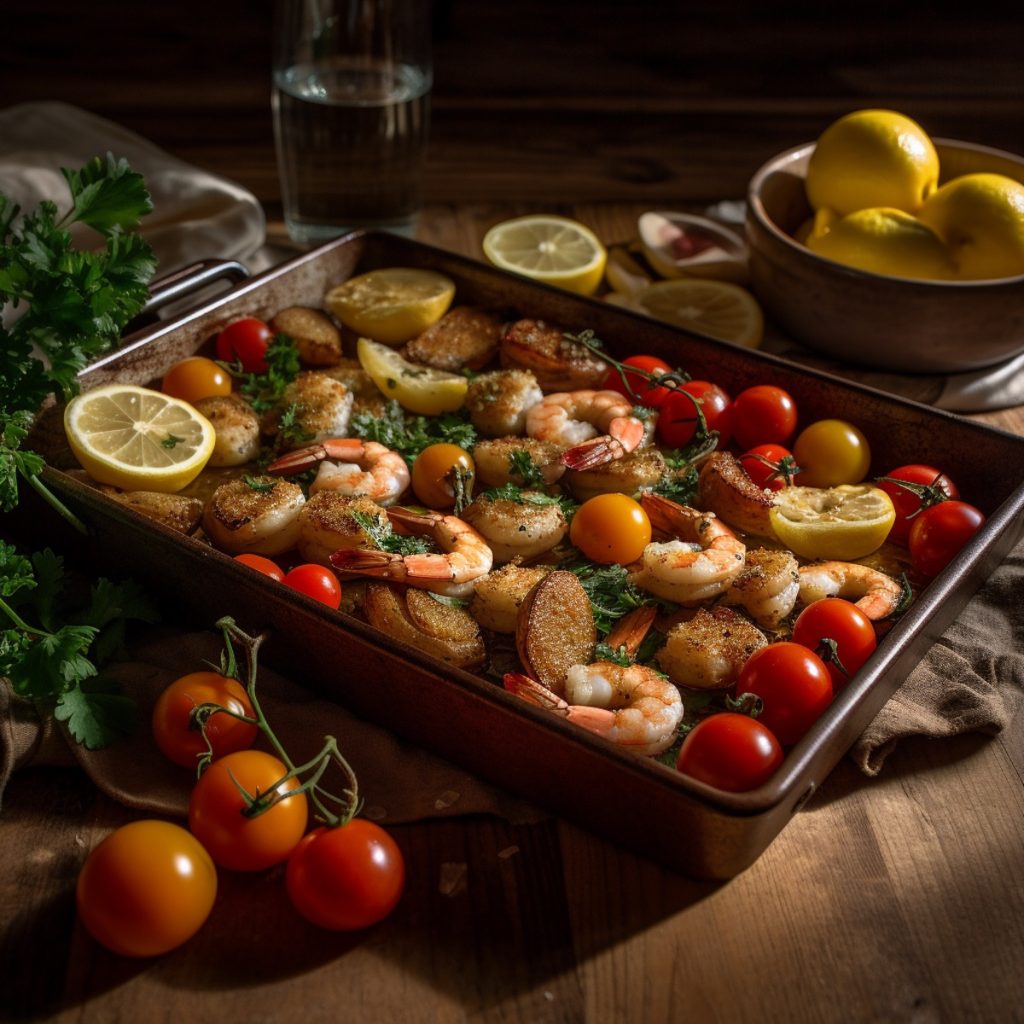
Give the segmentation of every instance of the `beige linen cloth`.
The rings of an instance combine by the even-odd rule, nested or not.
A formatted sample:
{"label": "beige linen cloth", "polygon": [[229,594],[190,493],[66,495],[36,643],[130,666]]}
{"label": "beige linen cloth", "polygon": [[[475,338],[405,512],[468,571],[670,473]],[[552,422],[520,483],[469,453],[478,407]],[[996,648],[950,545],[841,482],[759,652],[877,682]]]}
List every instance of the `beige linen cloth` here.
{"label": "beige linen cloth", "polygon": [[[51,173],[54,166],[76,166],[109,149],[145,175],[157,207],[144,233],[158,249],[163,270],[207,257],[260,259],[265,221],[256,199],[238,187],[191,168],[117,126],[63,104],[30,104],[0,112],[0,189],[29,207],[39,198],[64,196],[64,181]],[[1009,556],[855,744],[850,754],[866,775],[876,775],[900,739],[914,735],[940,737],[971,731],[995,734],[1005,727],[1024,701],[1024,543]],[[217,661],[221,638],[215,631],[186,634],[170,625],[145,629],[126,657],[108,670],[139,703],[138,727],[132,738],[97,753],[67,742],[49,719],[42,720],[0,680],[0,796],[13,770],[28,763],[78,763],[104,793],[142,812],[179,815],[185,812],[192,773],[169,764],[154,750],[149,723],[152,704],[162,688],[175,678]],[[315,753],[324,734],[334,735],[359,777],[368,816],[391,823],[458,814],[495,813],[515,822],[535,821],[543,813],[377,727],[354,718],[338,705],[314,697],[301,679],[288,679],[263,667],[258,688],[269,718],[297,763]],[[996,376],[996,400],[1008,405],[1009,394]],[[910,396],[934,402],[939,394]]]}

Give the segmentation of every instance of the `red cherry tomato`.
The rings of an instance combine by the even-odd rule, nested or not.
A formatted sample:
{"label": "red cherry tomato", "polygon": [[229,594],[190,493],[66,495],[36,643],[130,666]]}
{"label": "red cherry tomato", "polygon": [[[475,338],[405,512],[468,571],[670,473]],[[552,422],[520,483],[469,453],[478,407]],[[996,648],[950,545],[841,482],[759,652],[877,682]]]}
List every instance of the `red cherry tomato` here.
{"label": "red cherry tomato", "polygon": [[105,947],[122,956],[147,957],[161,955],[181,945],[199,930],[213,907],[217,889],[217,873],[213,862],[199,841],[184,828],[166,821],[144,819],[131,822],[110,834],[90,853],[78,877],[76,892],[78,917],[90,934]]}
{"label": "red cherry tomato", "polygon": [[270,577],[278,582],[283,582],[286,574],[273,560],[261,555],[250,553],[243,553],[235,556],[234,560]]}
{"label": "red cherry tomato", "polygon": [[626,495],[618,493],[604,493],[588,499],[574,514],[570,528],[570,540],[589,560],[602,564],[628,564],[639,559],[651,539],[652,529],[648,515],[639,503]]}
{"label": "red cherry tomato", "polygon": [[[256,871],[268,868],[285,860],[299,843],[306,829],[308,817],[308,802],[305,793],[296,791],[300,784],[296,777],[280,783],[287,770],[282,761],[270,754],[257,750],[244,750],[229,754],[211,763],[193,788],[189,805],[189,827],[218,865],[233,870]],[[275,793],[282,797],[261,813],[247,814],[248,804],[239,787],[251,797]]]}
{"label": "red cherry tomato", "polygon": [[763,710],[757,720],[771,731],[783,746],[791,746],[801,738],[831,703],[833,696],[831,676],[826,666],[813,651],[797,643],[784,641],[771,644],[754,652],[743,665],[736,684],[736,694],[753,693],[763,700]]}
{"label": "red cherry tomato", "polygon": [[214,361],[200,356],[183,359],[169,368],[161,383],[161,390],[166,394],[192,404],[206,397],[227,395],[231,393],[232,387],[230,375]]}
{"label": "red cherry tomato", "polygon": [[[254,711],[245,688],[236,680],[211,671],[203,671],[188,674],[176,680],[163,690],[154,706],[151,720],[154,739],[162,753],[176,764],[196,770],[199,758],[210,750],[214,759],[232,752],[248,748],[256,739],[258,727],[235,716],[254,717]],[[218,712],[210,715],[202,729],[197,728],[191,712],[202,704],[214,704],[226,709],[231,714]]]}
{"label": "red cherry tomato", "polygon": [[925,509],[912,520],[908,541],[912,567],[923,576],[931,577],[936,575],[949,563],[985,522],[985,516],[979,509],[962,501],[951,499]]}
{"label": "red cherry tomato", "polygon": [[728,712],[714,714],[700,722],[691,730],[682,743],[676,765],[679,771],[719,789],[731,792],[742,792],[754,789],[768,781],[783,761],[783,751],[774,735],[760,722],[746,715]]}
{"label": "red cherry tomato", "polygon": [[707,381],[690,381],[670,393],[661,404],[656,429],[659,438],[667,447],[680,448],[690,443],[696,433],[698,424],[695,399],[699,404],[709,431],[719,431],[718,447],[722,447],[728,439],[731,427],[731,398],[720,386]]}
{"label": "red cherry tomato", "polygon": [[282,583],[315,599],[334,609],[341,607],[342,587],[336,576],[329,568],[313,563],[307,563],[295,567],[283,576]]}
{"label": "red cherry tomato", "polygon": [[792,476],[787,476],[787,468],[790,475],[797,466],[792,453],[788,448],[777,444],[763,444],[755,446],[739,457],[739,461],[753,482],[760,488],[777,491],[793,482]]}
{"label": "red cherry tomato", "polygon": [[268,368],[265,356],[274,334],[266,323],[256,318],[246,317],[229,324],[221,331],[216,340],[215,347],[217,358],[225,362],[241,362],[243,369],[249,373],[261,374],[266,372]]}
{"label": "red cherry tomato", "polygon": [[[896,518],[887,539],[906,546],[914,519],[921,510],[948,498],[958,499],[960,495],[956,484],[942,471],[926,464],[910,464],[896,467],[884,475],[888,478],[876,481],[878,486],[889,494],[896,511]],[[905,481],[913,486],[907,488],[893,481]]]}
{"label": "red cherry tomato", "polygon": [[[613,390],[625,396],[631,403],[655,408],[659,407],[669,393],[669,388],[656,386],[643,374],[626,372],[624,382],[622,373],[615,367],[610,367],[603,383],[603,389]],[[634,355],[621,361],[626,365],[656,376],[672,372],[672,367],[662,359],[648,355]]]}
{"label": "red cherry tomato", "polygon": [[377,825],[364,819],[356,818],[337,828],[317,828],[305,836],[290,856],[286,873],[286,887],[290,900],[301,915],[315,925],[334,930],[351,930],[365,928],[382,919],[394,909],[404,889],[405,866],[402,854],[392,837]]}
{"label": "red cherry tomato", "polygon": [[732,405],[732,432],[736,445],[742,450],[748,450],[756,445],[773,442],[785,443],[795,431],[797,420],[797,409],[793,398],[782,388],[771,385],[755,385],[738,394]]}
{"label": "red cherry tomato", "polygon": [[[812,650],[821,657],[830,674],[834,690],[843,686],[860,668],[877,647],[877,637],[872,622],[854,603],[840,598],[825,598],[808,605],[798,616],[792,629],[792,641]],[[834,656],[825,641],[832,641],[835,646]]]}

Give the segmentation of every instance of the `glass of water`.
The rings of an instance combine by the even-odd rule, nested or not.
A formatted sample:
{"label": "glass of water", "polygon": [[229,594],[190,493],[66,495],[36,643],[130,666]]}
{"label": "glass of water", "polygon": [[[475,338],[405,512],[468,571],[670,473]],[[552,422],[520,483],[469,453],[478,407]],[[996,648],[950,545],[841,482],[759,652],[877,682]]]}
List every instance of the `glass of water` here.
{"label": "glass of water", "polygon": [[421,199],[421,184],[429,127],[429,98],[432,82],[430,3],[426,0],[276,0],[272,108],[285,219],[290,237],[304,245],[318,244],[356,228],[379,228],[412,235]]}

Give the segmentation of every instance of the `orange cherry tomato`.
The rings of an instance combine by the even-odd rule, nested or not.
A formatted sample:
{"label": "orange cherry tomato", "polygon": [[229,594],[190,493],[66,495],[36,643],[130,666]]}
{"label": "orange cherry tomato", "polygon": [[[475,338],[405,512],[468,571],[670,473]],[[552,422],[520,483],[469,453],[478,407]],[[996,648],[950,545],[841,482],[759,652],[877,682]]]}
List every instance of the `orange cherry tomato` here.
{"label": "orange cherry tomato", "polygon": [[475,464],[471,455],[457,445],[446,443],[438,443],[426,447],[415,459],[412,469],[412,486],[418,500],[427,507],[440,510],[453,508],[456,501],[455,483],[457,475],[461,476],[466,495],[471,495],[475,476]]}
{"label": "orange cherry tomato", "polygon": [[184,359],[170,367],[163,379],[161,389],[166,394],[193,404],[204,397],[227,395],[231,393],[232,387],[230,375],[214,361],[200,356],[195,356]]}
{"label": "orange cherry tomato", "polygon": [[651,539],[652,529],[647,513],[634,499],[620,493],[608,493],[598,495],[584,502],[574,514],[570,528],[570,540],[589,560],[603,564],[627,564],[639,559]]}

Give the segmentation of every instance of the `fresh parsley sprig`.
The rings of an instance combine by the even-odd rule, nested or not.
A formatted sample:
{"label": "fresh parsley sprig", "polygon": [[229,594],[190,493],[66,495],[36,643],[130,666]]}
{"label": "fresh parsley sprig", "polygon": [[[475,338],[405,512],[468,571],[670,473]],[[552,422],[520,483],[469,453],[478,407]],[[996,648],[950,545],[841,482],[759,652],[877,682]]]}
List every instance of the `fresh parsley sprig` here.
{"label": "fresh parsley sprig", "polygon": [[74,740],[94,750],[131,731],[134,703],[119,692],[114,684],[100,675],[100,668],[123,647],[128,620],[157,621],[157,611],[137,585],[130,581],[116,584],[102,577],[92,585],[85,604],[71,604],[62,558],[47,548],[26,558],[15,547],[0,540],[0,613],[10,626],[0,630],[0,674],[7,677],[15,693],[53,711],[54,716],[65,723]]}
{"label": "fresh parsley sprig", "polygon": [[353,435],[363,440],[372,440],[401,453],[410,466],[424,449],[436,443],[450,443],[469,451],[475,443],[477,436],[465,410],[431,417],[406,413],[398,402],[391,400],[381,416],[367,412],[356,413],[352,418],[350,429]]}

